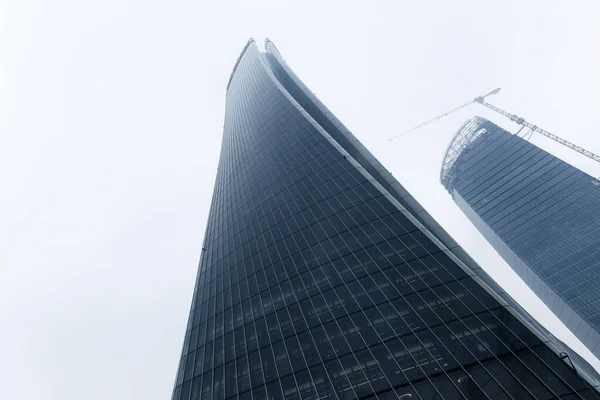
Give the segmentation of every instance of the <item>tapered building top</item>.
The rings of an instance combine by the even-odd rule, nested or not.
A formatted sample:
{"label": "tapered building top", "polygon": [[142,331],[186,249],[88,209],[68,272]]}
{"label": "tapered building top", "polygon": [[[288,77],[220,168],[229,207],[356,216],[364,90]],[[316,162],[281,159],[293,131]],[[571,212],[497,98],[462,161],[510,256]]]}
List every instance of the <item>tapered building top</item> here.
{"label": "tapered building top", "polygon": [[268,39],[263,53],[251,39],[243,50],[228,84],[224,134],[217,177],[180,364],[173,395],[174,400],[219,399],[468,399],[581,398],[597,398],[596,375],[586,364],[573,357],[577,374],[557,353],[572,353],[537,324],[485,274],[395,179],[297,78]]}

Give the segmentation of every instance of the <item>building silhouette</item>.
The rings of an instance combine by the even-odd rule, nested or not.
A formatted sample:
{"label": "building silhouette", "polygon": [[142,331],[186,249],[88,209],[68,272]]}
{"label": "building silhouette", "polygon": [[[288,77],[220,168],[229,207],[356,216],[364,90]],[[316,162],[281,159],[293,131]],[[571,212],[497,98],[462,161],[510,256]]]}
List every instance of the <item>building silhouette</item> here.
{"label": "building silhouette", "polygon": [[600,182],[596,179],[518,136],[511,134],[484,118],[476,117],[467,122],[457,133],[448,148],[442,167],[441,180],[459,207],[505,260],[548,306],[596,356],[600,358]]}
{"label": "building silhouette", "polygon": [[216,399],[542,399],[558,398],[597,399],[597,374],[534,321],[485,274],[408,193],[298,79],[269,40],[263,53],[251,39],[242,51],[227,86],[225,126],[217,177],[173,398],[177,400]]}

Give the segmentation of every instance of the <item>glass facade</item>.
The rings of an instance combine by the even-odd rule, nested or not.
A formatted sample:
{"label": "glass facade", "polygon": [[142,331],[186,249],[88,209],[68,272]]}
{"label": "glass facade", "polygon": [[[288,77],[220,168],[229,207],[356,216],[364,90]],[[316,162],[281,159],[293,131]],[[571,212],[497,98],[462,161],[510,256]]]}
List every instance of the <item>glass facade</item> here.
{"label": "glass facade", "polygon": [[459,206],[509,264],[538,295],[596,356],[600,357],[600,182],[594,178],[523,139],[504,130],[487,120],[477,117],[467,122],[459,131],[449,148],[442,172],[442,181]]}
{"label": "glass facade", "polygon": [[600,358],[600,181],[572,166],[518,136],[513,135],[483,118],[477,117],[467,122],[458,132],[449,149],[449,157],[442,170],[442,181],[459,206],[514,270],[596,356]]}
{"label": "glass facade", "polygon": [[251,39],[240,56],[228,85],[224,133],[219,167],[173,398],[177,400],[218,399],[563,399],[598,399],[594,374],[577,373],[555,353],[561,347],[527,316],[490,281],[471,261],[364,148],[312,95],[287,66],[270,41],[262,53]]}

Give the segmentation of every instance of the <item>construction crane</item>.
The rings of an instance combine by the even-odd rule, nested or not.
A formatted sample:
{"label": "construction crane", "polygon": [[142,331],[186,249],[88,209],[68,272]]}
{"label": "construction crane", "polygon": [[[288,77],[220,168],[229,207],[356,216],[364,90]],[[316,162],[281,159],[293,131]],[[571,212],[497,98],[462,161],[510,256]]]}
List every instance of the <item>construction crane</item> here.
{"label": "construction crane", "polygon": [[529,128],[532,133],[537,132],[583,155],[595,161],[600,163],[600,156],[555,135],[539,127],[528,122],[522,118],[514,114],[509,113],[485,101],[486,97],[499,93],[502,88],[497,88],[481,96],[476,97],[471,101],[453,109],[441,115],[435,117],[423,123],[389,138],[390,141],[422,127],[430,123],[440,119],[474,103],[478,103],[508,118],[512,121],[522,126]]}
{"label": "construction crane", "polygon": [[430,123],[440,119],[459,110],[468,106],[476,102],[482,102],[486,97],[497,94],[502,88],[497,88],[492,91],[484,95],[475,98],[471,101],[455,108],[445,113],[435,117],[429,120],[414,127],[409,129],[389,138],[390,141],[395,139],[408,133],[418,129]]}

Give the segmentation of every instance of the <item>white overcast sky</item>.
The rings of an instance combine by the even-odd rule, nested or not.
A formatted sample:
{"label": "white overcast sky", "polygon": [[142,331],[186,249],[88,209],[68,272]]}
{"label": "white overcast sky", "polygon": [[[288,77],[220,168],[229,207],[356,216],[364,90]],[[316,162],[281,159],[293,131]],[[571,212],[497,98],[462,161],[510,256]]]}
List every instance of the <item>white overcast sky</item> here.
{"label": "white overcast sky", "polygon": [[[556,335],[580,351],[581,346],[502,261],[465,218],[438,182],[440,159],[453,133],[466,119],[477,113],[491,117],[477,105],[390,143],[386,138],[500,85],[504,90],[489,101],[600,154],[600,44],[600,2],[591,1],[303,1],[101,0],[0,0],[0,355],[0,399],[169,399],[183,338],[217,166],[223,122],[226,82],[247,37],[253,36],[261,46],[265,36],[272,39],[296,73],[495,279]],[[538,136],[532,140],[598,177],[600,167]],[[494,121],[510,127],[506,120],[491,116]]]}

